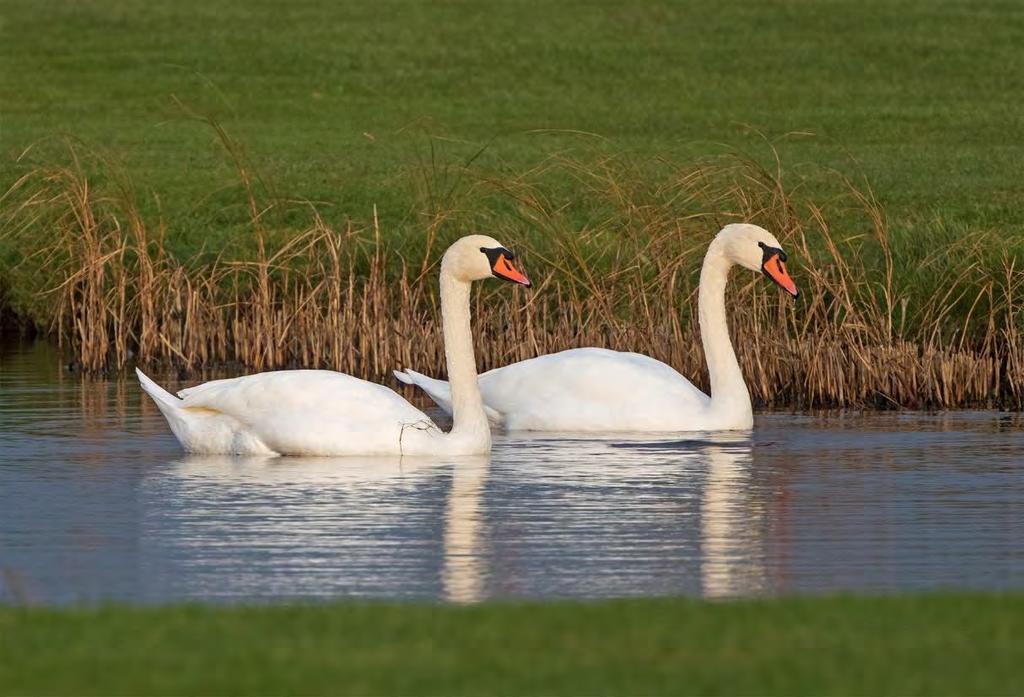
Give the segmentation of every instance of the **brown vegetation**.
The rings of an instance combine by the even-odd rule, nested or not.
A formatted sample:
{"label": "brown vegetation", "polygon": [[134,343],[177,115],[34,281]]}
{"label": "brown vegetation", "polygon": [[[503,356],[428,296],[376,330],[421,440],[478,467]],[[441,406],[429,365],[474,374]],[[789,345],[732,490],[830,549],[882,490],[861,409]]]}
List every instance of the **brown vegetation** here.
{"label": "brown vegetation", "polygon": [[[828,204],[832,217],[844,220],[839,233],[822,206],[802,201],[783,187],[782,177],[741,157],[680,167],[663,164],[655,175],[613,158],[586,162],[556,158],[518,177],[474,176],[454,203],[425,205],[418,238],[382,230],[376,218],[332,227],[309,205],[306,228],[292,233],[270,225],[268,212],[285,203],[257,201],[244,167],[240,167],[250,211],[248,258],[179,259],[168,251],[163,227],[143,220],[126,186],[98,192],[82,164],[32,170],[3,197],[3,244],[19,253],[6,270],[12,286],[28,287],[18,310],[67,345],[87,373],[119,369],[132,363],[168,365],[192,373],[231,363],[248,371],[296,367],[332,368],[377,380],[406,365],[432,374],[444,371],[436,294],[436,265],[447,241],[472,230],[486,232],[521,250],[536,289],[523,292],[498,283],[480,284],[473,298],[478,360],[482,369],[570,347],[591,345],[640,351],[659,358],[706,387],[696,316],[696,284],[704,247],[723,223],[739,220],[755,221],[776,233],[787,248],[802,298],[794,304],[767,282],[743,271],[734,272],[730,304],[733,337],[754,398],[760,404],[799,406],[909,406],[1022,405],[1024,351],[1018,335],[1021,274],[1006,246],[983,234],[963,235],[925,246],[903,239],[897,250],[873,197],[853,186]],[[494,205],[512,214],[487,218]]]}

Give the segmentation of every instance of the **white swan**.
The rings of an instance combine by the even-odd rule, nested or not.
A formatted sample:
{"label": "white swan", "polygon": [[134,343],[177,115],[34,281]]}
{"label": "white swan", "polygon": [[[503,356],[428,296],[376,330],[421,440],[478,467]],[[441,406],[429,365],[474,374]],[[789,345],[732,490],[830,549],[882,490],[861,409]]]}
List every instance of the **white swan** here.
{"label": "white swan", "polygon": [[[610,432],[615,431],[651,431],[747,430],[754,424],[750,398],[729,335],[725,312],[725,289],[730,268],[735,264],[764,273],[794,297],[799,293],[785,266],[786,256],[776,238],[763,228],[748,224],[730,224],[720,231],[709,246],[702,267],[699,290],[699,322],[711,386],[710,398],[668,365],[644,355],[596,348],[574,349],[530,359],[484,373],[478,378],[486,411],[492,423],[514,430]],[[450,384],[408,370],[394,373],[400,381],[419,386],[445,411],[451,410]]]}
{"label": "white swan", "polygon": [[478,385],[470,322],[470,282],[492,276],[529,286],[529,280],[510,263],[515,256],[492,237],[473,235],[458,240],[445,252],[440,269],[440,295],[446,362],[452,380],[450,410],[454,414],[452,431],[444,434],[426,415],[389,388],[337,372],[318,370],[279,371],[210,382],[181,391],[179,400],[137,370],[142,387],[153,398],[186,452],[211,454],[339,456],[343,455],[468,455],[488,453],[492,443]]}

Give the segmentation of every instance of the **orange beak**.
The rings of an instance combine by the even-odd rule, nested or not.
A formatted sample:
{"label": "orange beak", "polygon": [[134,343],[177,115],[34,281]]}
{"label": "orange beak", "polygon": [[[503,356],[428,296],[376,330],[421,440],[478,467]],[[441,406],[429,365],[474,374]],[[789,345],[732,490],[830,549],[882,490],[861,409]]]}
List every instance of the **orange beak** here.
{"label": "orange beak", "polygon": [[499,254],[496,259],[492,268],[492,272],[496,277],[528,287],[532,287],[532,284],[526,275],[514,267],[504,254]]}
{"label": "orange beak", "polygon": [[772,254],[762,265],[763,272],[785,291],[795,298],[799,295],[795,283],[788,273],[785,264],[780,258],[778,254]]}

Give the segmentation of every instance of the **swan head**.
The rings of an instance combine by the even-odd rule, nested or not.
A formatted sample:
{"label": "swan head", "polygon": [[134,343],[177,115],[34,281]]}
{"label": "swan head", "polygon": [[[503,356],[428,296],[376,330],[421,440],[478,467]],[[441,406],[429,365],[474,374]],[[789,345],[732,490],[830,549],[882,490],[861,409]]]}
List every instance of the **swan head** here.
{"label": "swan head", "polygon": [[514,265],[515,254],[495,239],[484,235],[469,235],[454,242],[445,253],[442,260],[442,269],[458,280],[470,282],[494,277],[529,287],[532,285],[526,275]]}
{"label": "swan head", "polygon": [[723,228],[716,238],[716,242],[721,242],[724,254],[730,261],[754,271],[763,273],[793,297],[798,297],[798,290],[786,267],[787,256],[777,238],[765,229],[753,224],[730,224]]}

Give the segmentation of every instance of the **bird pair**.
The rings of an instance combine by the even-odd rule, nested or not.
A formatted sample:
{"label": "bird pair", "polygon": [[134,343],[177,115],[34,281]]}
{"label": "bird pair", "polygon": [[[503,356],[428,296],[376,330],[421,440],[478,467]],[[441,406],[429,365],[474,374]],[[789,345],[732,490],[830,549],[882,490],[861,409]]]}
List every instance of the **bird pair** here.
{"label": "bird pair", "polygon": [[137,370],[143,388],[154,400],[187,452],[214,454],[334,456],[359,455],[439,456],[484,454],[491,449],[491,424],[510,430],[609,432],[665,432],[750,429],[753,423],[751,401],[730,340],[725,312],[725,288],[730,267],[737,265],[762,272],[795,298],[797,289],[786,269],[786,256],[774,235],[753,224],[731,224],[722,229],[710,244],[701,270],[698,305],[701,335],[712,387],[709,397],[671,367],[645,355],[594,348],[581,348],[545,355],[477,375],[470,321],[470,283],[492,277],[530,287],[530,280],[514,265],[515,255],[495,239],[477,234],[459,239],[446,251],[439,270],[442,326],[449,381],[436,380],[410,370],[394,373],[403,382],[421,387],[452,419],[452,430],[444,433],[427,415],[387,387],[333,371],[309,370],[278,371],[208,382],[172,395]]}

